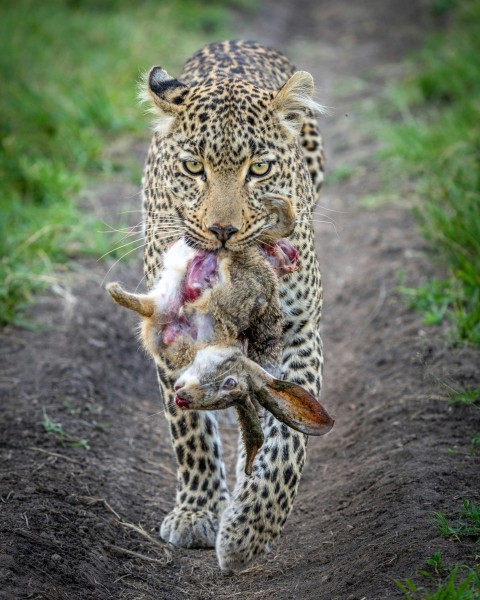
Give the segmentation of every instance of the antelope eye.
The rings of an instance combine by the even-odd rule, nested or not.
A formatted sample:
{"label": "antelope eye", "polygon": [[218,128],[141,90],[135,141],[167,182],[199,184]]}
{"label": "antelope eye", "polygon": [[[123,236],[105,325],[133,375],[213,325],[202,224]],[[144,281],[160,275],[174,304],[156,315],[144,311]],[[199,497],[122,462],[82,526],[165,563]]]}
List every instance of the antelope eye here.
{"label": "antelope eye", "polygon": [[273,162],[260,162],[258,163],[254,163],[250,166],[249,170],[249,174],[256,177],[266,176],[270,171],[272,167]]}
{"label": "antelope eye", "polygon": [[237,385],[237,382],[235,378],[231,377],[227,377],[224,381],[222,385],[222,388],[226,390],[230,390],[234,389]]}
{"label": "antelope eye", "polygon": [[204,172],[204,167],[202,163],[198,161],[184,161],[183,164],[184,169],[191,175],[202,175]]}

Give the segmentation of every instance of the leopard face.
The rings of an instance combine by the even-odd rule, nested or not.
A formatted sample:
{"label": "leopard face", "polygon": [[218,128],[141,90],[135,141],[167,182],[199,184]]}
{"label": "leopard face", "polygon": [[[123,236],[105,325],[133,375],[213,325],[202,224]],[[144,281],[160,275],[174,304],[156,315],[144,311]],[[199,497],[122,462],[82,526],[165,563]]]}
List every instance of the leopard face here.
{"label": "leopard face", "polygon": [[298,144],[298,138],[306,113],[311,109],[312,77],[306,72],[297,72],[276,91],[262,89],[245,80],[215,76],[190,87],[170,77],[161,68],[153,67],[148,77],[147,92],[161,120],[158,144],[161,148],[162,163],[155,165],[154,170],[161,181],[166,202],[181,224],[187,242],[196,247],[212,251],[225,247],[230,250],[237,251],[258,241],[272,241],[292,234],[296,213],[301,211],[303,196],[312,197],[311,188],[303,189],[311,181]]}

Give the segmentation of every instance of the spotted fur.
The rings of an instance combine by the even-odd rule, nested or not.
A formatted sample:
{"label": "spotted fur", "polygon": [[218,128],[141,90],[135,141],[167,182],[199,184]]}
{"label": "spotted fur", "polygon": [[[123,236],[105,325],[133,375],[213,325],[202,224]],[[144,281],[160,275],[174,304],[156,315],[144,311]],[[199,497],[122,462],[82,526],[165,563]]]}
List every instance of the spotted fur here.
{"label": "spotted fur", "polygon": [[[145,272],[148,286],[152,287],[161,269],[161,252],[182,234],[192,246],[214,251],[223,244],[232,252],[267,239],[272,224],[272,212],[266,209],[265,199],[289,198],[297,214],[295,230],[289,238],[299,251],[299,270],[280,281],[281,306],[285,316],[282,376],[303,386],[319,398],[323,370],[322,345],[318,329],[322,303],[321,277],[315,255],[311,216],[323,178],[323,151],[311,97],[313,86],[310,74],[296,71],[282,54],[253,42],[231,41],[212,44],[199,51],[188,61],[178,81],[159,68],[151,69],[144,89],[156,116],[156,130],[150,147],[143,180],[145,227]],[[237,483],[231,495],[227,487],[215,414],[180,411],[172,400],[173,371],[166,362],[158,367],[158,378],[178,464],[176,504],[161,525],[161,538],[182,547],[216,547],[219,564],[225,570],[241,570],[279,536],[294,502],[305,458],[306,437],[269,416],[264,421],[265,442],[256,458],[252,477],[243,473],[245,457],[241,451],[237,467]],[[252,163],[272,162],[268,175],[256,178],[249,169]],[[216,237],[212,226],[229,227],[236,232],[223,242]],[[185,160],[203,165],[204,171],[194,176],[185,169]]]}

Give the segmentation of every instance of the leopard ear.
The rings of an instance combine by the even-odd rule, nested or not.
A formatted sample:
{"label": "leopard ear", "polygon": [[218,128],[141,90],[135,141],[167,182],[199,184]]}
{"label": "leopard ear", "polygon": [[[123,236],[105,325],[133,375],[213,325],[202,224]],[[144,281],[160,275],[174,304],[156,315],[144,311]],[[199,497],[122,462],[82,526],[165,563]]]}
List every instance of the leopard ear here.
{"label": "leopard ear", "polygon": [[307,71],[296,71],[290,78],[278,91],[274,98],[273,105],[278,114],[278,117],[281,125],[291,137],[299,135],[306,116],[310,113],[324,112],[324,109],[312,99],[314,88],[314,84],[312,76]]}
{"label": "leopard ear", "polygon": [[148,102],[151,106],[150,110],[157,118],[155,129],[158,131],[167,133],[176,117],[179,115],[182,110],[185,99],[190,89],[187,85],[172,77],[164,70],[160,67],[156,66],[152,67],[141,83],[139,97],[141,101]]}

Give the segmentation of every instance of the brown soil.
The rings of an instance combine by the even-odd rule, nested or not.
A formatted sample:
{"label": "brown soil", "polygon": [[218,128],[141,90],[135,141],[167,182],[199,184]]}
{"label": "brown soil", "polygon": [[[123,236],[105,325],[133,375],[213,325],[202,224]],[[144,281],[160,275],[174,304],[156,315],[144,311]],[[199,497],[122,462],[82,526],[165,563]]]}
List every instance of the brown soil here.
{"label": "brown soil", "polygon": [[[316,76],[319,101],[335,108],[335,114],[322,120],[330,166],[359,165],[349,182],[326,185],[319,211],[335,218],[338,238],[331,225],[317,223],[318,252],[325,280],[325,312],[323,330],[326,351],[325,404],[336,414],[336,427],[326,438],[312,439],[298,499],[280,541],[271,553],[242,574],[227,579],[219,571],[213,551],[191,551],[165,546],[157,537],[159,523],[171,506],[175,488],[174,463],[151,363],[143,356],[133,335],[134,319],[114,308],[103,290],[105,263],[82,262],[60,277],[52,295],[37,301],[30,314],[42,327],[38,332],[7,328],[1,335],[2,390],[0,521],[0,598],[91,599],[205,599],[256,598],[346,600],[402,598],[393,581],[412,576],[435,551],[442,551],[447,565],[475,555],[475,541],[447,541],[439,537],[428,516],[438,509],[455,516],[461,495],[479,501],[478,458],[470,455],[470,435],[480,433],[478,408],[448,405],[448,386],[458,389],[479,386],[478,351],[446,344],[443,329],[423,328],[418,315],[406,309],[396,290],[400,269],[410,285],[434,274],[408,209],[399,203],[367,210],[357,200],[376,188],[378,163],[371,159],[375,145],[366,133],[364,103],[377,94],[391,75],[399,73],[399,58],[420,42],[433,23],[426,2],[399,3],[392,0],[265,2],[251,24],[239,15],[241,35],[276,45]],[[137,209],[136,189],[121,182],[95,191],[96,208],[110,211],[109,222],[115,223],[122,204]],[[61,444],[41,426],[45,413],[75,439],[89,439],[90,451]],[[140,259],[115,267],[108,277],[135,286],[141,276]],[[232,426],[225,426],[227,437],[236,439]],[[234,443],[227,443],[228,458],[233,455]]]}

